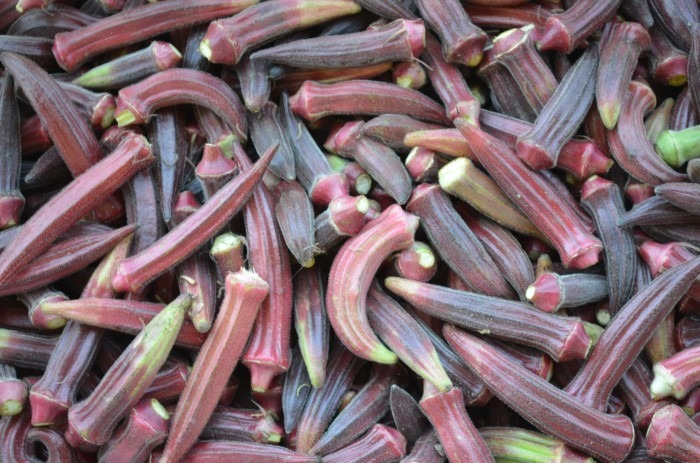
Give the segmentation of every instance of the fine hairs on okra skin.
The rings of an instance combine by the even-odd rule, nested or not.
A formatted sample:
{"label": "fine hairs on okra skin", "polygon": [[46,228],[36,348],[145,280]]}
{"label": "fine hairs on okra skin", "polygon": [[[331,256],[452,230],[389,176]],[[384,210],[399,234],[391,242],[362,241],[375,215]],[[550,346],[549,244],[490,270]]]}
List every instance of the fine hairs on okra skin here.
{"label": "fine hairs on okra skin", "polygon": [[0,462],[213,463],[451,463],[462,462],[577,463],[641,461],[698,462],[700,451],[700,3],[690,0],[0,0]]}

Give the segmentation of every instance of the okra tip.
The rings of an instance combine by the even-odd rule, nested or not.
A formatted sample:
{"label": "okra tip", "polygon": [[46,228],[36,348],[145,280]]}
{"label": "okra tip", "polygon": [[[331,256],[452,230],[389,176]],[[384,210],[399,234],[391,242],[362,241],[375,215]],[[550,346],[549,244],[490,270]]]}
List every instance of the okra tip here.
{"label": "okra tip", "polygon": [[618,119],[621,111],[621,106],[620,102],[616,101],[610,101],[606,102],[602,102],[598,104],[598,110],[602,121],[604,126],[609,130],[613,130],[616,125]]}

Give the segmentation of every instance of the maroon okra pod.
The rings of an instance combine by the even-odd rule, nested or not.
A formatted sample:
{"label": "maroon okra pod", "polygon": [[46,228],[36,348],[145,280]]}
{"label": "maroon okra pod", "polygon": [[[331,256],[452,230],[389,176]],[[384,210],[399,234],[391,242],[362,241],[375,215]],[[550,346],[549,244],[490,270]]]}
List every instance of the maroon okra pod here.
{"label": "maroon okra pod", "polygon": [[618,227],[625,227],[687,223],[700,223],[700,217],[678,208],[659,196],[653,196],[653,189],[649,187],[652,194],[646,199],[640,202],[636,203],[632,209],[620,215],[618,222]]}
{"label": "maroon okra pod", "polygon": [[392,418],[397,429],[403,434],[407,441],[409,447],[413,446],[420,437],[423,432],[430,427],[430,423],[424,415],[414,397],[395,383],[390,389],[389,402]]}
{"label": "maroon okra pod", "polygon": [[375,424],[364,436],[346,447],[323,457],[320,463],[359,463],[369,461],[376,463],[388,463],[396,461],[406,455],[406,441],[402,434],[395,429],[381,424]]}
{"label": "maroon okra pod", "polygon": [[417,131],[442,129],[442,126],[417,120],[409,116],[394,114],[383,114],[367,121],[362,127],[362,135],[367,136],[382,142],[397,152],[403,153],[409,150],[404,143],[404,139],[406,134]]}
{"label": "maroon okra pod", "polygon": [[222,146],[207,143],[204,146],[202,158],[195,169],[195,175],[202,185],[204,195],[207,200],[212,196],[238,173],[238,165],[226,156]]}
{"label": "maroon okra pod", "polygon": [[314,265],[314,245],[315,241],[314,234],[315,230],[313,205],[301,184],[295,181],[283,181],[276,186],[274,194],[276,198],[275,213],[280,230],[289,250],[302,267],[310,267]]}
{"label": "maroon okra pod", "polygon": [[695,215],[700,215],[700,203],[698,200],[700,197],[700,184],[683,182],[681,183],[667,183],[660,185],[655,188],[655,192],[657,195],[678,207]]}
{"label": "maroon okra pod", "polygon": [[414,19],[415,17],[410,8],[406,6],[406,2],[401,0],[359,0],[355,2],[366,10],[388,19],[398,19],[402,18],[407,19]]}
{"label": "maroon okra pod", "polygon": [[269,99],[272,88],[272,82],[269,76],[269,63],[264,60],[252,60],[247,53],[236,67],[236,71],[240,85],[241,93],[246,109],[252,113],[256,113],[260,112],[263,106]]}
{"label": "maroon okra pod", "polygon": [[[22,412],[28,397],[28,385],[23,381],[17,378],[15,368],[11,365],[0,363],[0,417],[7,416],[13,416]],[[388,400],[386,400],[387,406],[388,409]]]}
{"label": "maroon okra pod", "polygon": [[325,382],[327,359],[328,361],[329,327],[328,319],[325,308],[324,286],[319,269],[315,267],[310,269],[302,269],[294,276],[294,324],[298,339],[298,343],[311,384],[314,388],[320,388]]}
{"label": "maroon okra pod", "polygon": [[62,328],[66,324],[66,319],[62,317],[45,313],[41,308],[44,303],[60,302],[67,301],[68,297],[64,294],[49,287],[45,287],[37,290],[18,294],[17,298],[23,302],[27,306],[29,318],[34,326],[38,328],[48,330]]}
{"label": "maroon okra pod", "polygon": [[[229,463],[233,461],[240,463],[259,463],[262,454],[264,455],[266,463],[319,463],[316,457],[275,445],[229,441],[206,441],[194,444],[190,450],[179,462],[184,463]],[[160,453],[154,452],[151,457],[152,461],[162,461]]]}
{"label": "maroon okra pod", "polygon": [[371,218],[366,217],[371,211],[371,206],[369,200],[364,196],[343,196],[335,199],[329,204],[327,209],[316,217],[315,222],[315,237],[316,247],[321,251],[326,251],[338,244],[345,238],[357,235]]}
{"label": "maroon okra pod", "polygon": [[246,442],[246,441],[272,444],[280,442],[284,431],[276,422],[273,414],[257,409],[236,409],[221,405],[217,405],[200,436],[201,440],[232,440]]}
{"label": "maroon okra pod", "polygon": [[670,404],[655,413],[652,419],[646,434],[646,446],[650,455],[666,461],[681,463],[700,459],[700,427],[692,421],[680,407],[674,404]]}
{"label": "maroon okra pod", "polygon": [[402,463],[442,463],[445,461],[445,457],[438,452],[440,442],[436,433],[431,429],[427,429],[418,439],[413,446],[411,453],[401,460]]}
{"label": "maroon okra pod", "polygon": [[[307,367],[302,356],[300,349],[293,349],[291,357],[290,366],[286,374],[285,374],[281,397],[284,431],[290,438],[290,443],[295,431],[300,417],[312,388],[310,384],[310,380]],[[325,381],[325,360],[323,363],[323,381]],[[323,387],[322,383],[317,387]]]}
{"label": "maroon okra pod", "polygon": [[614,16],[622,0],[591,0],[577,3],[563,12],[552,15],[546,20],[543,31],[538,40],[539,48],[544,51],[553,50],[569,54],[593,32]]}
{"label": "maroon okra pod", "polygon": [[293,150],[290,144],[289,135],[290,131],[286,126],[281,116],[280,110],[275,103],[268,101],[262,107],[260,113],[253,113],[249,114],[250,131],[250,137],[257,152],[262,153],[268,150],[273,145],[278,143],[279,147],[269,167],[270,171],[283,180],[292,181],[295,177],[295,158]]}
{"label": "maroon okra pod", "polygon": [[57,343],[58,336],[42,335],[23,331],[0,328],[0,362],[14,365],[18,367],[43,370],[46,367]]}
{"label": "maroon okra pod", "polygon": [[0,165],[0,230],[19,224],[24,205],[24,197],[20,190],[21,161],[22,153],[21,148],[19,108],[14,88],[14,79],[8,73],[0,83],[0,124],[3,128],[3,136],[0,140],[0,153],[2,157]]}
{"label": "maroon okra pod", "polygon": [[[686,84],[688,77],[687,73],[688,65],[688,55],[675,47],[671,41],[661,29],[658,25],[654,25],[648,29],[651,40],[650,53],[649,58],[652,75],[655,81],[661,84],[680,87]],[[689,90],[686,87],[684,91],[690,100]]]}
{"label": "maroon okra pod", "polygon": [[555,273],[542,273],[527,290],[526,298],[538,308],[546,312],[554,312],[564,307],[576,307],[605,299],[608,295],[608,284],[606,278],[600,275],[582,274],[559,275]]}
{"label": "maroon okra pod", "polygon": [[637,358],[632,364],[622,377],[617,387],[617,392],[628,407],[637,426],[642,429],[647,429],[652,417],[655,412],[669,403],[668,401],[658,401],[653,399],[650,393],[649,387],[652,381],[652,373],[649,368],[641,358]]}
{"label": "maroon okra pod", "polygon": [[700,12],[697,7],[690,2],[671,0],[649,0],[649,6],[656,24],[672,41],[686,53],[691,49],[692,40],[691,25],[700,22]]}
{"label": "maroon okra pod", "polygon": [[422,242],[415,241],[410,247],[399,252],[392,257],[392,269],[397,276],[418,281],[422,281],[426,282],[433,278],[437,272],[437,267],[438,261],[431,247]]}

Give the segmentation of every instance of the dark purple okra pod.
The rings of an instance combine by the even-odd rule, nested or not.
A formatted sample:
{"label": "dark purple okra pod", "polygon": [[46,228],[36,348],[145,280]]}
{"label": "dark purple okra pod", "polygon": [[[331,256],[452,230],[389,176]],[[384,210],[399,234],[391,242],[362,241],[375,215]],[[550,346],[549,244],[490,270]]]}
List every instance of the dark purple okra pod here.
{"label": "dark purple okra pod", "polygon": [[307,0],[273,0],[269,2],[260,3],[228,18],[215,21],[210,24],[205,37],[200,44],[200,52],[212,63],[237,64],[245,52],[251,48],[273,40],[294,31],[323,23],[336,18],[360,12],[360,6],[348,0],[326,0],[311,2]]}
{"label": "dark purple okra pod", "polygon": [[620,5],[622,0],[595,0],[591,1],[578,2],[564,12],[552,15],[546,20],[543,31],[537,42],[540,50],[554,50],[564,53],[570,53],[579,45],[593,32],[600,27],[612,17]]}
{"label": "dark purple okra pod", "polygon": [[639,428],[643,429],[647,428],[655,412],[669,403],[668,401],[658,401],[653,399],[650,393],[649,387],[652,382],[652,373],[641,358],[637,358],[621,378],[616,390],[627,406],[631,413],[635,423]]}
{"label": "dark purple okra pod", "polygon": [[68,297],[64,294],[49,287],[45,287],[37,290],[18,294],[17,298],[25,304],[28,310],[28,316],[34,326],[41,329],[48,330],[61,328],[65,326],[66,320],[62,317],[44,313],[41,309],[43,303],[68,301]]}
{"label": "dark purple okra pod", "polygon": [[406,1],[396,0],[359,0],[355,2],[366,10],[388,19],[413,19],[416,17],[409,7],[406,6]]}
{"label": "dark purple okra pod", "polygon": [[293,181],[281,181],[275,189],[275,215],[283,237],[288,248],[299,264],[306,268],[314,265],[315,240],[314,235],[315,231],[313,206],[306,192],[300,183]]}
{"label": "dark purple okra pod", "polygon": [[409,211],[415,213],[421,220],[422,227],[426,232],[431,243],[442,259],[466,282],[476,291],[481,292],[487,295],[509,298],[515,294],[477,237],[461,218],[450,202],[446,194],[436,185],[422,184],[415,188],[407,207]]}
{"label": "dark purple okra pod", "polygon": [[144,40],[172,30],[207,22],[220,17],[230,16],[258,2],[254,0],[204,0],[193,4],[187,0],[178,0],[166,4],[148,4],[121,12],[96,22],[86,27],[70,32],[60,33],[55,36],[53,50],[57,61],[65,70],[72,71],[91,58],[107,51]]}
{"label": "dark purple okra pod", "polygon": [[605,462],[622,462],[634,445],[634,428],[628,417],[608,415],[580,403],[569,395],[509,359],[496,348],[477,338],[450,326],[445,326],[444,333],[446,339],[472,370],[480,376],[496,396],[533,425],[542,431]]}
{"label": "dark purple okra pod", "polygon": [[216,145],[207,143],[204,146],[202,157],[195,170],[195,175],[201,184],[206,201],[210,198],[238,173],[238,167],[235,162],[230,159],[226,156],[224,148],[220,145]]}
{"label": "dark purple okra pod", "polygon": [[382,82],[365,80],[351,80],[332,84],[323,84],[310,81],[305,81],[294,95],[290,97],[290,106],[294,113],[311,122],[316,121],[330,115],[366,115],[397,114],[406,115],[426,121],[446,124],[450,122],[445,116],[444,108],[433,100],[416,90],[404,88],[397,85]]}
{"label": "dark purple okra pod", "polygon": [[634,289],[634,276],[636,272],[637,256],[633,239],[630,231],[619,227],[619,221],[625,210],[619,188],[613,183],[599,177],[595,176],[588,179],[582,187],[581,201],[595,220],[597,232],[603,244],[603,250],[609,296],[609,306],[612,313],[616,313],[627,301],[632,296]]}
{"label": "dark purple okra pod", "polygon": [[136,82],[155,73],[174,67],[180,62],[182,56],[175,46],[166,42],[154,41],[147,48],[130,53],[95,67],[73,80],[74,83],[87,88],[108,89],[117,89]]}
{"label": "dark purple okra pod", "polygon": [[696,4],[685,0],[649,0],[649,6],[657,26],[682,50],[687,53],[691,49],[692,43],[692,37],[691,28],[692,24],[700,22],[700,12]]}
{"label": "dark purple okra pod", "polygon": [[[32,386],[30,397],[32,413],[32,425],[37,426],[45,426],[64,422],[69,409],[75,401],[80,382],[93,363],[104,330],[70,321],[63,330],[42,377]],[[109,298],[115,296],[110,281],[119,263],[126,255],[130,246],[130,239],[124,239],[100,262],[80,296],[87,297],[102,297]]]}
{"label": "dark purple okra pod", "polygon": [[[566,387],[565,391],[581,403],[598,410],[605,410],[609,395],[622,376],[642,350],[662,320],[667,317],[675,305],[687,291],[691,284],[700,273],[700,258],[696,258],[666,272],[652,281],[649,285],[637,292],[617,314],[603,332],[587,361],[575,377]],[[616,355],[610,355],[614,348]]]}
{"label": "dark purple okra pod", "polygon": [[700,184],[683,182],[675,183],[671,182],[660,185],[655,188],[655,193],[662,198],[678,207],[695,215],[700,215]]}
{"label": "dark purple okra pod", "polygon": [[439,438],[442,448],[450,463],[476,463],[495,462],[494,458],[483,439],[478,432],[466,411],[461,389],[453,388],[446,392],[439,392],[431,385],[425,382],[423,396],[420,402],[420,408],[430,421]]}
{"label": "dark purple okra pod", "polygon": [[0,327],[0,362],[4,363],[11,364],[17,367],[42,370],[46,367],[58,341],[59,336],[41,335],[24,331],[5,329]]}
{"label": "dark purple okra pod", "polygon": [[400,305],[383,291],[376,282],[369,289],[367,298],[368,314],[370,325],[379,338],[395,353],[404,364],[426,381],[430,382],[439,392],[444,392],[452,388],[452,383],[442,365],[436,350],[429,338],[411,316],[407,314]]}
{"label": "dark purple okra pod", "polygon": [[421,436],[424,431],[430,427],[430,423],[424,415],[414,397],[395,383],[390,389],[389,401],[392,417],[396,428],[403,434],[407,441],[409,447],[412,447]]}
{"label": "dark purple okra pod", "polygon": [[[565,266],[577,268],[586,268],[598,262],[598,255],[602,247],[601,242],[588,231],[585,225],[568,205],[559,199],[559,195],[545,182],[528,169],[506,145],[469,124],[456,120],[455,123],[460,131],[465,137],[481,163],[515,204],[516,203],[557,249]],[[542,215],[543,210],[551,211],[552,215]],[[553,98],[550,102],[557,100]]]}
{"label": "dark purple okra pod", "polygon": [[415,441],[410,454],[405,457],[400,461],[403,463],[443,463],[445,459],[444,455],[437,450],[440,448],[440,442],[437,435],[433,429],[428,429]]}
{"label": "dark purple okra pod", "polygon": [[185,68],[195,69],[203,71],[207,71],[209,67],[210,63],[199,51],[199,46],[206,33],[207,25],[203,24],[204,25],[194,26],[190,29],[189,33],[183,54],[181,65]]}
{"label": "dark purple okra pod", "polygon": [[610,130],[614,128],[617,122],[633,72],[640,54],[651,46],[651,39],[645,28],[640,24],[629,22],[612,24],[609,34],[603,43],[600,54],[600,62],[598,67],[595,91],[596,102],[603,124]]}
{"label": "dark purple okra pod", "polygon": [[68,414],[68,428],[66,432],[66,438],[72,446],[93,451],[108,442],[115,428],[121,420],[139,400],[168,356],[184,318],[186,310],[191,302],[191,295],[182,295],[151,320],[131,343],[105,375],[93,393],[82,401],[70,407]]}
{"label": "dark purple okra pod", "polygon": [[700,427],[690,419],[678,405],[670,404],[655,413],[652,419],[646,434],[646,446],[650,455],[659,458],[664,461],[678,463],[697,461],[700,457]]}
{"label": "dark purple okra pod", "polygon": [[645,121],[645,127],[648,138],[652,144],[655,144],[660,134],[669,128],[670,121],[674,100],[673,98],[665,98],[647,118]]}
{"label": "dark purple okra pod", "polygon": [[294,324],[302,357],[312,386],[316,388],[321,388],[325,381],[330,328],[325,308],[325,298],[323,282],[318,267],[309,269],[302,269],[294,276]]}
{"label": "dark purple okra pod", "polygon": [[395,429],[381,424],[375,424],[365,435],[346,447],[323,457],[320,463],[359,463],[363,462],[384,463],[396,462],[406,454],[406,441],[402,434]]}
{"label": "dark purple okra pod", "polygon": [[289,132],[281,116],[279,107],[274,103],[269,101],[262,106],[262,110],[258,114],[249,113],[250,135],[254,146],[257,152],[262,153],[266,151],[273,145],[278,143],[279,147],[269,167],[272,173],[284,180],[290,181],[295,179],[295,157],[288,136]]}
{"label": "dark purple okra pod", "polygon": [[401,367],[397,366],[381,367],[375,365],[371,376],[364,386],[338,414],[320,439],[308,453],[323,456],[336,451],[352,443],[380,420],[389,410],[389,396],[394,384],[397,380],[397,373],[401,374]]}
{"label": "dark purple okra pod", "polygon": [[394,150],[394,151],[403,153],[409,150],[403,143],[406,134],[414,131],[439,129],[443,127],[441,126],[420,121],[408,116],[393,114],[384,114],[369,120],[362,127],[362,135],[370,137],[380,141]]}
{"label": "dark purple okra pod", "polygon": [[3,128],[3,136],[0,141],[0,229],[8,228],[19,224],[21,215],[24,208],[24,197],[20,190],[21,149],[19,108],[14,88],[14,78],[8,73],[0,82],[0,124]]}
{"label": "dark purple okra pod", "polygon": [[660,29],[658,25],[654,25],[648,29],[651,39],[651,43],[649,59],[652,75],[655,81],[662,84],[679,87],[684,86],[688,79],[687,71],[688,67],[688,55],[677,48],[673,44],[664,32]]}
{"label": "dark purple okra pod", "polygon": [[[306,402],[311,391],[312,385],[307,372],[308,369],[304,362],[300,349],[293,349],[291,356],[290,366],[284,377],[281,401],[282,405],[284,431],[287,435],[291,435],[295,430],[302,412],[303,412]],[[325,365],[324,363],[323,373],[325,376]],[[304,270],[308,273],[311,270]],[[295,295],[297,290],[295,286]]]}
{"label": "dark purple okra pod", "polygon": [[625,227],[687,223],[700,223],[700,217],[678,208],[659,196],[652,196],[638,203],[630,210],[620,215],[618,222],[618,227]]}
{"label": "dark purple okra pod", "polygon": [[480,102],[471,92],[461,72],[457,66],[448,62],[443,55],[440,43],[429,31],[425,33],[425,49],[420,58],[425,61],[427,74],[433,87],[445,106],[448,118],[464,117],[471,123],[478,124],[480,106]]}
{"label": "dark purple okra pod", "polygon": [[51,52],[52,39],[42,37],[11,35],[0,35],[0,50],[21,55],[30,60],[43,69],[52,70],[56,70],[56,62]]}
{"label": "dark purple okra pod", "polygon": [[[28,387],[25,382],[17,378],[15,368],[11,365],[0,363],[0,417],[5,416],[13,416],[22,412],[28,397]],[[388,400],[385,401],[388,409]]]}
{"label": "dark purple okra pod", "polygon": [[608,284],[606,278],[600,275],[586,274],[559,275],[555,273],[542,273],[527,290],[526,296],[529,301],[538,308],[546,312],[554,312],[564,307],[576,307],[605,299],[608,295]]}
{"label": "dark purple okra pod", "polygon": [[200,440],[232,440],[244,442],[253,442],[274,444],[280,442],[284,431],[275,421],[274,415],[264,411],[253,409],[248,410],[231,408],[219,404],[215,409],[200,436]]}
{"label": "dark purple okra pod", "polygon": [[690,25],[691,43],[691,47],[689,51],[688,62],[688,87],[696,114],[696,115],[700,114],[700,77],[698,77],[698,73],[700,73],[700,26],[697,24]]}
{"label": "dark purple okra pod", "polygon": [[236,67],[236,71],[240,85],[241,93],[246,109],[253,113],[257,113],[261,111],[264,105],[269,99],[272,88],[272,82],[269,76],[269,63],[265,60],[252,60],[250,55],[245,55]]}
{"label": "dark purple okra pod", "polygon": [[585,358],[592,344],[591,340],[580,320],[552,315],[535,310],[527,304],[482,295],[394,277],[385,279],[386,287],[420,310],[443,320],[475,331],[486,332],[495,337],[530,346],[548,353],[553,359],[560,361]]}
{"label": "dark purple okra pod", "polygon": [[456,0],[445,1],[417,0],[416,3],[422,17],[438,35],[442,41],[443,54],[448,61],[464,64],[471,67],[477,66],[483,57],[483,48],[487,39],[486,33],[473,24],[461,4]]}
{"label": "dark purple okra pod", "polygon": [[99,450],[98,457],[101,462],[110,463],[141,463],[145,461],[152,450],[164,442],[167,438],[169,415],[163,406],[156,399],[141,399],[130,412],[124,423],[114,434],[106,445]]}
{"label": "dark purple okra pod", "polygon": [[289,98],[285,92],[281,98],[280,106],[288,140],[294,153],[296,178],[305,188],[313,204],[322,207],[328,205],[332,200],[349,194],[349,184],[344,175],[334,172],[303,121],[293,114],[289,104]]}
{"label": "dark purple okra pod", "polygon": [[377,182],[398,204],[405,204],[411,194],[412,180],[401,160],[395,152],[387,146],[370,138],[362,136],[363,121],[356,122],[349,122],[342,126],[338,131],[332,132],[324,146],[331,151],[354,160],[372,176],[373,180]]}
{"label": "dark purple okra pod", "polygon": [[152,144],[153,153],[156,158],[155,171],[158,186],[157,190],[162,218],[165,223],[170,223],[172,218],[172,209],[175,201],[175,197],[179,191],[183,178],[186,162],[186,144],[184,126],[184,114],[179,108],[167,108],[158,112],[156,117],[149,124],[149,138]]}
{"label": "dark purple okra pod", "polygon": [[[188,453],[181,459],[181,463],[228,463],[232,461],[239,463],[259,463],[262,454],[264,456],[266,463],[318,463],[318,458],[299,452],[275,445],[229,441],[207,441],[194,444]],[[161,461],[161,453],[154,452],[151,457],[152,461]]]}
{"label": "dark purple okra pod", "polygon": [[650,87],[641,82],[631,81],[617,125],[614,130],[608,132],[608,142],[612,155],[620,166],[629,174],[639,180],[653,186],[668,182],[680,182],[685,180],[686,176],[675,171],[668,166],[656,152],[647,137],[643,122],[644,115],[656,106],[656,98]]}
{"label": "dark purple okra pod", "polygon": [[643,25],[648,29],[655,23],[649,7],[648,0],[622,0],[620,7],[620,11],[627,17]]}
{"label": "dark purple okra pod", "polygon": [[321,437],[340,405],[340,400],[350,386],[356,374],[365,362],[349,351],[340,343],[336,343],[329,359],[327,376],[323,386],[317,389],[312,389],[303,412],[300,417],[297,428],[297,450],[301,452],[307,452],[311,450]]}
{"label": "dark purple okra pod", "polygon": [[85,120],[87,120],[95,131],[99,132],[109,127],[114,121],[114,114],[116,107],[116,102],[114,97],[110,94],[106,92],[101,92],[97,93],[93,91],[72,83],[59,81],[59,85],[74,104]]}
{"label": "dark purple okra pod", "polygon": [[409,62],[422,54],[425,41],[425,27],[422,20],[406,20],[400,19],[379,28],[350,34],[302,39],[263,49],[252,54],[250,59],[254,61],[260,60],[300,68],[320,69],[329,68],[349,68],[367,66],[388,61]]}
{"label": "dark purple okra pod", "polygon": [[163,228],[160,216],[157,188],[152,169],[147,169],[136,174],[122,189],[126,214],[127,222],[136,225],[131,251],[133,253],[138,253],[152,244],[163,234]]}
{"label": "dark purple okra pod", "polygon": [[[599,57],[597,47],[589,47],[567,73],[552,96],[545,105],[534,123],[532,129],[518,139],[517,146],[518,156],[534,169],[547,169],[553,167],[556,163],[562,148],[576,132],[583,121],[593,101]],[[601,4],[607,0],[601,0]]]}
{"label": "dark purple okra pod", "polygon": [[682,399],[694,388],[700,384],[700,371],[699,358],[700,346],[695,346],[680,351],[669,357],[653,365],[654,379],[650,387],[651,395],[656,400],[667,397],[672,396],[678,399]]}

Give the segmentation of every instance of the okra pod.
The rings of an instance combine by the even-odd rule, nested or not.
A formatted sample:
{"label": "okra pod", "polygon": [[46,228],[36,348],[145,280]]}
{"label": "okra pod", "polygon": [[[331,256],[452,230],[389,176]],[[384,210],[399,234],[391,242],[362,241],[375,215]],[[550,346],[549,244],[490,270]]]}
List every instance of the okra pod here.
{"label": "okra pod", "polygon": [[554,50],[564,53],[570,53],[592,33],[612,17],[620,5],[622,0],[601,0],[599,1],[590,1],[578,2],[563,12],[552,15],[546,20],[542,34],[538,41],[538,45],[541,50]]}
{"label": "okra pod", "polygon": [[369,461],[376,463],[389,463],[397,460],[406,455],[406,441],[402,434],[393,428],[380,424],[375,424],[365,435],[346,447],[328,455],[324,456],[321,460],[322,463],[357,463]]}
{"label": "okra pod", "polygon": [[22,412],[28,397],[28,387],[25,382],[17,378],[15,368],[11,365],[0,363],[0,417],[10,416],[14,416]]}
{"label": "okra pod", "polygon": [[692,421],[680,407],[674,404],[670,404],[655,413],[652,419],[646,434],[646,446],[650,456],[657,457],[665,461],[679,462],[688,461],[693,461],[700,458],[700,429],[697,424]]}
{"label": "okra pod", "polygon": [[700,345],[682,350],[667,358],[653,365],[654,379],[651,384],[650,389],[652,397],[656,400],[671,396],[677,399],[682,399],[695,387],[700,383],[700,369],[698,363],[698,352],[700,352]]}
{"label": "okra pod", "polygon": [[246,441],[271,444],[279,443],[282,437],[283,430],[276,422],[273,414],[264,411],[253,409],[249,410],[233,408],[219,405],[214,410],[200,436],[201,440],[225,440]]}
{"label": "okra pod", "polygon": [[8,73],[0,83],[0,124],[3,128],[4,135],[0,141],[0,154],[2,162],[0,164],[0,229],[12,227],[19,224],[24,205],[24,197],[20,191],[21,147],[21,138],[19,108],[14,88],[14,78]]}
{"label": "okra pod", "polygon": [[294,278],[294,300],[295,328],[301,353],[312,387],[319,388],[325,383],[326,369],[328,358],[329,330],[328,320],[325,308],[324,286],[318,268],[300,270]]}
{"label": "okra pod", "polygon": [[262,106],[260,113],[249,115],[251,139],[257,152],[261,153],[267,151],[274,143],[279,143],[279,147],[269,167],[272,173],[284,180],[290,181],[295,179],[295,157],[288,136],[289,131],[283,121],[278,106],[274,103],[269,101]]}
{"label": "okra pod", "polygon": [[241,93],[246,109],[253,113],[257,113],[261,111],[264,105],[269,99],[272,88],[272,84],[271,79],[268,74],[269,68],[269,63],[264,60],[251,60],[250,55],[246,55],[236,67],[236,71],[241,89]]}
{"label": "okra pod", "polygon": [[605,277],[599,275],[581,274],[559,275],[555,273],[543,273],[528,287],[526,295],[528,300],[538,308],[546,312],[554,312],[564,307],[576,307],[605,299],[608,295],[608,284]]}

